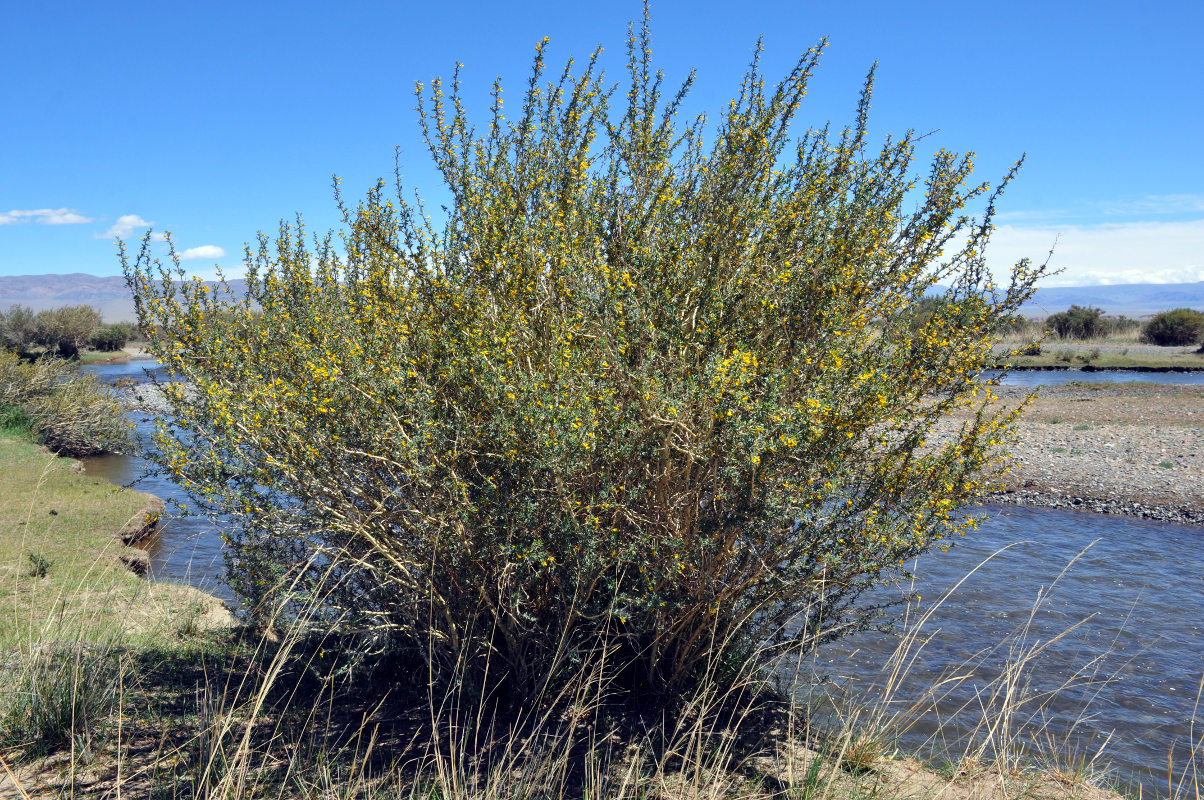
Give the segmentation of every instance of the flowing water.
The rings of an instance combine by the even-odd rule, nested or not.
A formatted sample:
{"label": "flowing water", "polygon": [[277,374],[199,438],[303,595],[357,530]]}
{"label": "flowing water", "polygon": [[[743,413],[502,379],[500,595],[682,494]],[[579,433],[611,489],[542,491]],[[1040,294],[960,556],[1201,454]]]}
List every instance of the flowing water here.
{"label": "flowing water", "polygon": [[[1194,759],[1203,772],[1202,753],[1191,754],[1191,740],[1204,738],[1204,707],[1197,703],[1204,669],[1204,528],[1149,522],[1130,518],[1057,510],[993,506],[980,529],[947,552],[929,552],[913,566],[917,579],[912,590],[923,597],[911,617],[932,612],[921,627],[906,674],[889,694],[886,711],[908,722],[899,742],[903,750],[928,750],[936,757],[965,748],[950,740],[986,719],[998,719],[997,687],[1009,688],[1012,707],[1019,696],[1031,698],[1015,708],[1014,720],[1038,727],[1037,744],[1045,751],[1073,753],[1100,766],[1110,764],[1120,782],[1143,785],[1147,797],[1166,790],[1167,753],[1172,753],[1177,774]],[[166,525],[150,546],[153,579],[190,582],[233,603],[233,594],[220,581],[222,543],[213,522],[175,514],[169,501]],[[861,633],[822,648],[803,668],[831,696],[881,700],[886,665],[900,639],[891,633]],[[172,501],[190,502],[180,488],[159,476],[145,475],[145,464],[138,457],[106,456],[85,461],[86,471]],[[91,367],[103,380],[145,379],[144,362]],[[150,417],[134,414],[140,436],[151,431]],[[967,677],[958,682],[941,683],[952,671]],[[1066,373],[1040,372],[1008,376],[1060,376]],[[1109,372],[1077,376],[1106,381]],[[1117,372],[1116,380],[1127,380],[1135,373]],[[1156,372],[1153,377],[1184,377]]]}
{"label": "flowing water", "polygon": [[[162,475],[149,472],[149,466],[141,457],[107,454],[83,459],[85,472],[156,496],[167,502],[167,512],[158,534],[141,546],[150,553],[150,578],[195,585],[234,606],[238,604],[235,595],[222,581],[222,544],[216,524],[208,519],[180,513],[180,504],[186,508],[193,504],[183,489]],[[148,380],[148,371],[162,377],[154,361],[132,360],[125,364],[88,365],[84,367],[106,382],[127,381],[142,382]],[[136,435],[144,443],[154,431],[153,419],[149,414],[131,413]]]}
{"label": "flowing water", "polygon": [[1111,383],[1142,382],[1169,385],[1204,385],[1204,371],[1180,372],[1149,372],[1118,370],[1102,370],[1087,372],[1077,369],[1064,370],[1012,370],[999,382],[1003,385],[1034,387],[1042,385],[1051,386],[1059,386],[1074,382]]}
{"label": "flowing water", "polygon": [[[1118,780],[1165,793],[1167,754],[1173,751],[1177,774],[1191,761],[1192,719],[1197,743],[1204,734],[1204,707],[1197,705],[1204,671],[1204,529],[1099,514],[1021,507],[987,506],[990,519],[947,552],[933,551],[918,559],[913,590],[923,598],[910,613],[913,620],[931,610],[914,641],[906,672],[888,693],[883,690],[900,637],[879,633],[862,633],[821,648],[805,669],[809,675],[824,679],[827,694],[877,706],[886,695],[886,712],[906,729],[899,739],[903,751],[927,751],[936,758],[965,751],[965,742],[952,741],[986,721],[998,723],[1003,707],[1014,706],[1014,721],[1039,730],[1027,742],[1070,763],[1070,755],[1112,767]],[[1204,770],[1202,755],[1196,752],[1196,767]],[[965,678],[942,683],[954,674]]]}

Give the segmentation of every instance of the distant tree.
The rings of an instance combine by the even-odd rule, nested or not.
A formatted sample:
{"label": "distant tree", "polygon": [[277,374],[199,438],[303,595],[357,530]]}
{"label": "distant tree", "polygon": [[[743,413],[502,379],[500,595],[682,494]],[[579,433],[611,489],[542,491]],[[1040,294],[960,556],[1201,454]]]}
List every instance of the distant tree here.
{"label": "distant tree", "polygon": [[1107,329],[1106,323],[1102,320],[1103,310],[1089,306],[1083,307],[1072,305],[1067,311],[1058,313],[1051,316],[1046,320],[1047,328],[1063,339],[1084,339],[1097,338],[1106,335]]}
{"label": "distant tree", "polygon": [[36,316],[32,309],[15,303],[5,312],[0,312],[0,344],[5,349],[23,353],[36,344],[37,336],[37,329]]}
{"label": "distant tree", "polygon": [[1187,308],[1181,308],[1162,312],[1149,319],[1142,329],[1141,341],[1162,346],[1185,346],[1193,344],[1204,338],[1204,313]]}
{"label": "distant tree", "polygon": [[88,345],[95,350],[110,352],[121,350],[136,333],[137,329],[136,325],[126,322],[121,322],[102,325],[88,340]]}
{"label": "distant tree", "polygon": [[45,310],[36,315],[36,341],[46,347],[48,351],[68,359],[76,358],[80,348],[84,346],[101,325],[101,315],[91,306],[83,305],[74,305]]}
{"label": "distant tree", "polygon": [[1116,317],[1106,317],[1103,321],[1107,324],[1108,335],[1123,335],[1128,333],[1133,330],[1142,326],[1142,321],[1125,316],[1123,314]]}

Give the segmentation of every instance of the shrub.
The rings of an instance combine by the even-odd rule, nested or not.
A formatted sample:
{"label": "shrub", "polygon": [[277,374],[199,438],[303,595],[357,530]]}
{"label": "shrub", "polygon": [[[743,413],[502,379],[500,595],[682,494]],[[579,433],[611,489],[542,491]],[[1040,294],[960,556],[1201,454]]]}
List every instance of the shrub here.
{"label": "shrub", "polygon": [[60,454],[77,457],[127,449],[129,445],[129,427],[122,404],[109,388],[102,385],[93,375],[80,373],[72,364],[53,357],[44,357],[33,362],[24,362],[14,353],[0,350],[0,425],[28,427],[36,439]]}
{"label": "shrub", "polygon": [[1142,327],[1141,341],[1161,346],[1187,346],[1203,340],[1204,336],[1204,313],[1186,308],[1182,308],[1158,313]]}
{"label": "shrub", "polygon": [[1073,305],[1066,311],[1051,315],[1046,321],[1047,327],[1060,338],[1085,339],[1101,337],[1106,335],[1108,328],[1107,324],[1102,318],[1103,311],[1097,308]]}
{"label": "shrub", "polygon": [[37,343],[37,325],[35,313],[29,308],[15,303],[5,312],[0,312],[0,344],[6,349],[13,350],[19,353],[24,353]]}
{"label": "shrub", "polygon": [[42,578],[47,576],[54,562],[39,553],[29,553],[28,558],[30,565],[28,575],[37,578]]}
{"label": "shrub", "polygon": [[1138,320],[1130,318],[1124,315],[1120,315],[1116,317],[1105,317],[1103,320],[1106,326],[1106,335],[1113,336],[1123,336],[1141,327],[1142,323]]}
{"label": "shrub", "polygon": [[122,322],[102,325],[88,340],[88,345],[94,349],[106,352],[112,352],[120,350],[132,339],[136,332],[136,325],[129,323]]}
{"label": "shrub", "polygon": [[[418,88],[421,124],[451,199],[441,230],[399,182],[391,199],[382,180],[355,207],[344,203],[344,244],[328,236],[309,246],[300,220],[249,251],[246,301],[226,299],[153,257],[150,237],[122,260],[151,350],[179,380],[161,387],[171,404],[153,459],[231,521],[228,576],[250,606],[304,588],[376,646],[425,660],[437,685],[468,664],[466,675],[524,699],[542,696],[584,663],[602,666],[644,700],[673,698],[711,669],[768,662],[785,648],[817,644],[873,624],[882,610],[856,602],[863,590],[899,574],[905,561],[975,524],[962,507],[982,492],[1017,413],[991,408],[983,369],[993,365],[993,333],[1029,295],[1041,269],[1021,261],[1007,286],[996,286],[983,260],[997,189],[970,184],[971,157],[938,152],[919,191],[911,172],[917,138],[910,133],[872,150],[867,133],[868,81],[853,124],[839,133],[813,129],[793,143],[788,132],[821,48],[807,52],[784,80],[767,88],[755,61],[713,135],[676,116],[690,83],[669,95],[651,64],[645,24],[630,41],[628,99],[616,109],[593,61],[545,85],[542,43],[524,101],[503,118],[498,85],[487,134],[469,125],[457,82]],[[946,443],[926,443],[937,420],[967,404],[977,410]],[[951,287],[925,323],[913,329],[909,312],[938,280]],[[979,222],[963,215],[966,204],[984,199],[988,212]]]}
{"label": "shrub", "polygon": [[98,312],[90,306],[78,305],[74,306],[64,306],[39,312],[36,317],[36,343],[43,345],[51,352],[63,358],[72,359],[78,356],[79,349],[85,345],[101,324],[101,318]]}

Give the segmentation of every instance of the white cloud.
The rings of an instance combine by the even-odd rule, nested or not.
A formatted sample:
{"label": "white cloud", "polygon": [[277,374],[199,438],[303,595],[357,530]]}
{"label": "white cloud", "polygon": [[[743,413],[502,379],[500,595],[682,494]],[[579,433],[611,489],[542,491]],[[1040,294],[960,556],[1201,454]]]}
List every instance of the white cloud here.
{"label": "white cloud", "polygon": [[106,231],[98,236],[98,238],[111,239],[117,238],[124,239],[128,239],[135,230],[152,226],[153,222],[146,221],[136,214],[121,215],[114,224]]}
{"label": "white cloud", "polygon": [[993,235],[986,256],[998,275],[1025,255],[1037,263],[1043,261],[1052,246],[1053,254],[1049,262],[1051,271],[1061,269],[1061,273],[1042,282],[1042,286],[1061,286],[1132,283],[1178,283],[1204,280],[1204,219],[1167,222],[1134,222],[1088,225],[1000,225]]}
{"label": "white cloud", "polygon": [[213,245],[202,245],[184,250],[177,255],[182,260],[205,259],[218,259],[222,258],[226,255],[226,251],[221,247]]}
{"label": "white cloud", "polygon": [[71,209],[62,208],[58,209],[41,209],[13,210],[6,212],[0,212],[0,225],[30,222],[37,224],[53,225],[78,224],[92,222],[91,218],[84,217]]}

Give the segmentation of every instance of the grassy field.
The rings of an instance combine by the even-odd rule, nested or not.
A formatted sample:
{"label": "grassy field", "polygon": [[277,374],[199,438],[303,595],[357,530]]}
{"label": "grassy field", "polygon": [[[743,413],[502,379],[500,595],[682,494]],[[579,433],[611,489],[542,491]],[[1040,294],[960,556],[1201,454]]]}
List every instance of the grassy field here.
{"label": "grassy field", "polygon": [[122,351],[104,351],[82,350],[79,355],[79,362],[83,364],[110,363],[123,363],[129,360],[130,356],[129,353]]}
{"label": "grassy field", "polygon": [[1138,342],[1135,337],[1109,337],[1091,340],[1063,340],[1052,337],[1042,342],[1038,352],[1011,356],[1004,359],[1002,354],[1026,344],[1016,336],[1007,338],[996,349],[1003,360],[1017,367],[1060,367],[1080,369],[1088,365],[1098,368],[1191,369],[1204,369],[1204,353],[1197,352],[1198,346],[1178,347],[1159,347]]}

